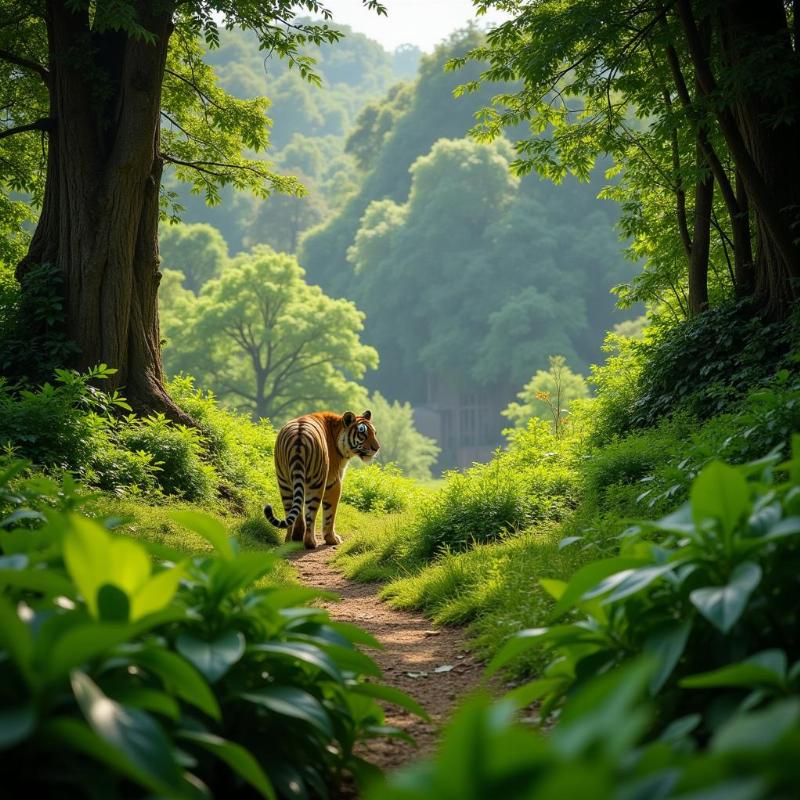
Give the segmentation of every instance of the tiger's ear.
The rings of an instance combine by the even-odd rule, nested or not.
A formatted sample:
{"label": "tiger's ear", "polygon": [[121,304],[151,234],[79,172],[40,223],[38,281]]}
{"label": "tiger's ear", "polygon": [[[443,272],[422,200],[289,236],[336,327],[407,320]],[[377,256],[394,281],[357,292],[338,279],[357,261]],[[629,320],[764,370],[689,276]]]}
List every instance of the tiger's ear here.
{"label": "tiger's ear", "polygon": [[369,420],[371,419],[371,411],[369,410],[365,410],[362,415],[364,419]]}
{"label": "tiger's ear", "polygon": [[346,411],[342,417],[342,421],[345,427],[349,427],[353,425],[356,419],[356,417],[354,413],[350,411]]}

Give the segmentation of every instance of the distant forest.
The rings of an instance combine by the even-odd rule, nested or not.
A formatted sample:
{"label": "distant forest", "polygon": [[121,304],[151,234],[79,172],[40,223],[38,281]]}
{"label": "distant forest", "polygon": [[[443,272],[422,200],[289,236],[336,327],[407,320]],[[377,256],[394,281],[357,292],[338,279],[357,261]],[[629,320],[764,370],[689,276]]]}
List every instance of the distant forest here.
{"label": "distant forest", "polygon": [[[208,53],[225,90],[242,99],[266,94],[270,101],[272,160],[278,172],[297,176],[307,191],[304,195],[274,194],[265,200],[227,186],[213,207],[175,183],[173,201],[181,208],[179,225],[161,224],[162,267],[183,272],[183,288],[198,293],[206,280],[219,275],[227,258],[261,245],[296,256],[308,283],[319,285],[327,296],[350,299],[365,316],[361,342],[378,350],[379,366],[351,378],[393,400],[442,406],[443,384],[454,397],[479,397],[490,419],[471,440],[490,449],[500,443],[501,410],[553,355],[564,356],[571,369],[586,375],[590,364],[600,360],[604,332],[636,313],[617,310],[611,288],[631,280],[637,268],[625,258],[615,227],[620,213],[615,202],[597,197],[609,182],[599,167],[586,183],[568,175],[559,186],[530,175],[519,178],[508,168],[516,156],[508,138],[484,144],[468,136],[478,110],[505,87],[496,84],[457,98],[455,88],[476,78],[483,67],[474,61],[458,72],[445,71],[445,63],[481,44],[483,33],[471,27],[448,38],[430,56],[409,45],[390,53],[369,38],[351,31],[336,46],[323,46],[316,57],[324,90],[308,83],[285,63],[258,50],[249,33],[224,31],[219,48]],[[168,273],[163,287],[172,300],[164,311],[165,367],[198,372],[173,343],[181,330],[175,309],[176,280]],[[442,466],[453,466],[459,459],[444,452]],[[440,440],[441,429],[427,431]]]}

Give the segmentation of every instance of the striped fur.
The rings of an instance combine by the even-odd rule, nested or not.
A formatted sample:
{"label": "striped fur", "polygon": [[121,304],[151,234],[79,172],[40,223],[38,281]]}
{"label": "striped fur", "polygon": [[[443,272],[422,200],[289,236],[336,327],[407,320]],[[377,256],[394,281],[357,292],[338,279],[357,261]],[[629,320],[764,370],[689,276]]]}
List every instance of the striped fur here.
{"label": "striped fur", "polygon": [[341,490],[341,482],[349,460],[356,456],[366,463],[370,462],[380,447],[372,424],[370,410],[359,417],[349,411],[342,415],[329,412],[316,412],[290,421],[279,431],[274,452],[277,478],[286,517],[283,521],[276,518],[271,505],[264,506],[266,519],[276,528],[287,529],[286,541],[303,541],[308,549],[316,547],[315,520],[321,503],[323,510],[323,533],[326,544],[338,544],[341,540],[333,528]]}

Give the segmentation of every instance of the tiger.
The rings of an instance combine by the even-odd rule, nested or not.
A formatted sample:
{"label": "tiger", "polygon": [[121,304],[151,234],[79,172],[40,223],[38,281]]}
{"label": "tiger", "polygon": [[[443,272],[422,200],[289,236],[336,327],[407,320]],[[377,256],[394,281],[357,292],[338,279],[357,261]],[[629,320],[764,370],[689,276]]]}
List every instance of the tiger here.
{"label": "tiger", "polygon": [[[349,410],[341,415],[327,411],[313,413],[288,421],[278,433],[274,453],[277,479],[286,516],[285,521],[275,518],[272,506],[268,504],[264,507],[264,513],[270,524],[279,529],[287,529],[285,542],[302,540],[307,550],[316,548],[315,521],[321,503],[323,508],[323,535],[326,545],[336,545],[342,542],[334,527],[337,508],[342,489],[342,480],[350,459],[357,456],[365,463],[370,463],[380,449],[370,410],[366,410],[360,417]],[[301,514],[305,502],[305,515]]]}

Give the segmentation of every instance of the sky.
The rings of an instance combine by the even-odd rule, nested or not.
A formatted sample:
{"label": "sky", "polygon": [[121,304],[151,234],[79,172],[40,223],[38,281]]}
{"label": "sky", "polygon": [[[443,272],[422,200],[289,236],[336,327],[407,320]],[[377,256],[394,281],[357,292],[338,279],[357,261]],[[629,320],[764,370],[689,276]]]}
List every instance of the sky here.
{"label": "sky", "polygon": [[[355,30],[365,34],[381,43],[386,49],[391,50],[404,43],[414,44],[428,53],[453,31],[464,26],[469,20],[476,20],[475,9],[470,0],[382,0],[388,11],[388,17],[380,16],[366,9],[360,0],[326,0],[325,5],[332,11],[334,21],[349,25]],[[502,21],[505,17],[498,12],[492,12],[476,19],[482,27]]]}

